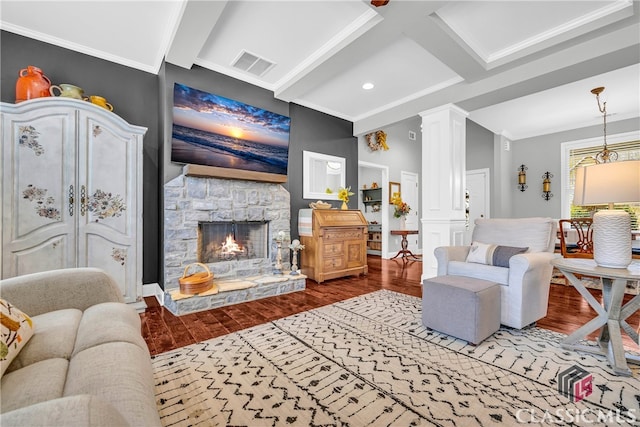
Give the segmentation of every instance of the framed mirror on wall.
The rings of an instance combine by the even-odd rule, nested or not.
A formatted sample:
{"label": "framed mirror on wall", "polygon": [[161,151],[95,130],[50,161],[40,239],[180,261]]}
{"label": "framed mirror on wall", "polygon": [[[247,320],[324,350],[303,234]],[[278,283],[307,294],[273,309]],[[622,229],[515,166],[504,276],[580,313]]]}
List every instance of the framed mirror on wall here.
{"label": "framed mirror on wall", "polygon": [[[346,159],[340,157],[307,151],[303,151],[303,198],[308,199],[319,199],[338,200],[338,190],[345,187],[346,179]],[[327,189],[331,189],[331,193],[327,193]]]}
{"label": "framed mirror on wall", "polygon": [[401,196],[401,187],[400,183],[396,182],[389,182],[389,203],[393,203],[394,194],[396,193]]}

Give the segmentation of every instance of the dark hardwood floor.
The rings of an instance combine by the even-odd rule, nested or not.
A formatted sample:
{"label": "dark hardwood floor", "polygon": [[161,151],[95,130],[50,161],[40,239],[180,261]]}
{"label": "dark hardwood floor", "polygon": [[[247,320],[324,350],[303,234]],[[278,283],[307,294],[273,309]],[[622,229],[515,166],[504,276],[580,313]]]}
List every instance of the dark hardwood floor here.
{"label": "dark hardwood floor", "polygon": [[[157,354],[287,316],[381,289],[387,289],[419,297],[421,293],[420,277],[422,272],[422,264],[418,262],[405,262],[398,260],[385,260],[375,256],[368,256],[369,274],[365,276],[336,279],[319,284],[307,279],[306,290],[293,293],[181,316],[177,317],[159,305],[154,297],[145,298],[148,307],[145,313],[141,314],[143,336],[152,355]],[[548,316],[537,322],[537,326],[543,328],[567,334],[572,332],[595,316],[595,312],[573,287],[552,284],[551,288]],[[639,347],[623,332],[626,348],[637,351]],[[640,313],[636,313],[627,320],[636,330],[640,322]],[[601,301],[601,292],[593,289],[592,294]],[[632,297],[627,295],[625,301]],[[592,334],[591,338],[595,338],[596,334]]]}

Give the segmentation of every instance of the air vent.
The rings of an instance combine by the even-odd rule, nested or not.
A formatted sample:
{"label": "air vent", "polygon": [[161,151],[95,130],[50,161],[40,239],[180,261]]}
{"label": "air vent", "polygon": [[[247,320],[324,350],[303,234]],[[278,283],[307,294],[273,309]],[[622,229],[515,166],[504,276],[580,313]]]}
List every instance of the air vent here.
{"label": "air vent", "polygon": [[233,63],[233,67],[237,68],[257,76],[262,76],[276,64],[258,56],[245,51],[242,51],[238,57]]}

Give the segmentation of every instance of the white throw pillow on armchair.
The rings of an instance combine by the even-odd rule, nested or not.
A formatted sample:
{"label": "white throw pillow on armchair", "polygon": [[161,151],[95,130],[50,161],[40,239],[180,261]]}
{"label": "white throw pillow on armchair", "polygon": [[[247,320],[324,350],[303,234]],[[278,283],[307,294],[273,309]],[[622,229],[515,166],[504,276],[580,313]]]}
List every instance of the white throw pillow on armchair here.
{"label": "white throw pillow on armchair", "polygon": [[473,242],[465,262],[469,262],[502,267],[509,267],[509,260],[512,256],[526,252],[529,247],[516,247],[486,244],[479,242]]}

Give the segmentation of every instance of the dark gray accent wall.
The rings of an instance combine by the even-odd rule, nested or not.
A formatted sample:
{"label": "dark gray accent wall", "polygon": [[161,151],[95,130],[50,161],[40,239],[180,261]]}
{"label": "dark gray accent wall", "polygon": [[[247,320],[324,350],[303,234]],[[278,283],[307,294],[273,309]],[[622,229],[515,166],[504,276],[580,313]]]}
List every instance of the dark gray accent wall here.
{"label": "dark gray accent wall", "polygon": [[[353,132],[353,123],[292,103],[290,107],[290,114],[292,119],[291,136],[291,142],[289,154],[289,189],[291,197],[291,239],[298,238],[298,211],[303,208],[309,208],[309,203],[317,200],[303,199],[303,151],[310,151],[346,158],[346,186],[351,188],[355,194],[350,202],[350,208],[357,209],[358,175],[358,157],[357,138],[352,136]],[[335,207],[339,206],[338,201],[330,201]]]}
{"label": "dark gray accent wall", "polygon": [[159,137],[158,100],[158,84],[156,75],[144,72],[4,31],[0,35],[0,98],[2,102],[14,103],[15,99],[15,86],[20,70],[32,65],[42,69],[44,73],[54,84],[69,83],[84,88],[86,96],[93,95],[103,95],[114,107],[114,112],[128,122],[148,129],[144,138],[143,153],[143,283],[157,282],[159,278],[159,187],[158,172],[159,150],[162,142]]}

